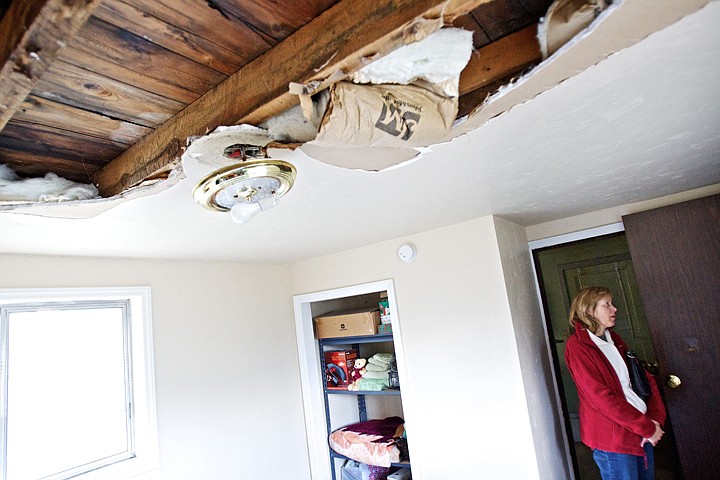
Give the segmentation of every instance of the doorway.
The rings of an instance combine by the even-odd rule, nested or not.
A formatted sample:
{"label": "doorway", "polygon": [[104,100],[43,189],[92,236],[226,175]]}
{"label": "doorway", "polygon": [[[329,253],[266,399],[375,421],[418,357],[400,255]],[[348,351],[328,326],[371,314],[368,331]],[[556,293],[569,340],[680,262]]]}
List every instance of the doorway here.
{"label": "doorway", "polygon": [[[591,450],[580,442],[578,413],[578,395],[564,360],[565,342],[571,332],[567,317],[571,301],[581,288],[594,285],[608,287],[613,293],[613,302],[618,309],[615,331],[621,335],[631,349],[635,351],[651,372],[657,373],[657,361],[643,307],[626,237],[624,230],[596,237],[571,241],[534,249],[533,254],[550,343],[553,347],[551,353],[563,414],[575,477],[579,480],[600,480],[600,473],[592,458]],[[666,425],[666,433],[656,450],[656,480],[680,480],[681,476],[671,429]]]}

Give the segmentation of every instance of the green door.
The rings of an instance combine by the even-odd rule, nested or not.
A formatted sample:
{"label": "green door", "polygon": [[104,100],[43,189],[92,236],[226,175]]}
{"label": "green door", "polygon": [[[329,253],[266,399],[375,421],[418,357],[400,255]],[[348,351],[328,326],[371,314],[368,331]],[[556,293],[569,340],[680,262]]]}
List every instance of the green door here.
{"label": "green door", "polygon": [[564,359],[565,342],[572,330],[568,322],[568,312],[573,298],[581,288],[588,286],[605,286],[613,292],[613,302],[618,309],[615,331],[621,335],[631,349],[635,350],[639,357],[652,364],[655,364],[655,356],[638,289],[626,239],[624,233],[545,249],[536,252],[547,317],[556,351],[556,357],[565,396],[566,409],[570,415],[578,412],[578,399],[576,389],[567,369]]}

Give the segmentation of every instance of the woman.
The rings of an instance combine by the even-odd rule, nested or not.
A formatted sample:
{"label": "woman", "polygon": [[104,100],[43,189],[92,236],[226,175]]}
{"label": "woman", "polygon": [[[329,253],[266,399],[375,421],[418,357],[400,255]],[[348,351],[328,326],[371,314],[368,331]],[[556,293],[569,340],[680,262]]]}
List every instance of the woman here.
{"label": "woman", "polygon": [[603,479],[626,480],[654,480],[654,462],[653,449],[664,433],[661,427],[665,420],[666,414],[657,386],[651,375],[647,374],[652,393],[644,400],[632,390],[625,358],[628,348],[620,336],[611,330],[615,324],[617,308],[612,304],[612,294],[606,287],[586,287],[579,292],[572,303],[569,320],[574,332],[566,343],[565,358],[579,394],[580,433],[582,442],[592,449]]}

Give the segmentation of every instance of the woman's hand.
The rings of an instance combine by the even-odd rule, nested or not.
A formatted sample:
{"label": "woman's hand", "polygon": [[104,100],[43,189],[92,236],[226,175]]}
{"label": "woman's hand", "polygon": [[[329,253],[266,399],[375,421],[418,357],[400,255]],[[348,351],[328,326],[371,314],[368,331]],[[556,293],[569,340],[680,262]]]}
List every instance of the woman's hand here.
{"label": "woman's hand", "polygon": [[652,420],[656,428],[654,434],[649,438],[645,438],[640,442],[643,447],[646,442],[650,442],[655,447],[659,441],[663,437],[664,432],[657,421]]}

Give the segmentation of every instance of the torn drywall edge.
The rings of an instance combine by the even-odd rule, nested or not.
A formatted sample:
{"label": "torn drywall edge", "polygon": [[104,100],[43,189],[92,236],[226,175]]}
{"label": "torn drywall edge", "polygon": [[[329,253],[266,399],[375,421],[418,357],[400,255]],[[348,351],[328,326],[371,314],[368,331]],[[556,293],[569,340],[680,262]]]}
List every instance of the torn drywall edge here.
{"label": "torn drywall edge", "polygon": [[347,169],[371,172],[376,172],[407,164],[411,160],[416,159],[421,154],[420,150],[412,148],[376,147],[325,147],[310,143],[306,143],[299,148],[309,157],[327,164]]}
{"label": "torn drywall edge", "polygon": [[61,202],[50,202],[16,203],[0,204],[0,213],[11,213],[40,216],[54,218],[79,219],[87,219],[98,215],[127,201],[159,193],[172,187],[185,177],[182,168],[179,164],[170,171],[167,179],[155,182],[149,185],[142,185],[129,189],[122,193],[111,197]]}
{"label": "torn drywall edge", "polygon": [[225,148],[235,144],[251,145],[265,147],[272,139],[268,131],[252,125],[242,124],[241,125],[219,126],[213,132],[200,137],[194,138],[181,157],[183,166],[187,172],[194,172],[198,170],[204,170],[209,173],[208,167],[215,169],[238,161],[229,159],[223,155]]}
{"label": "torn drywall edge", "polygon": [[472,113],[458,121],[446,138],[440,143],[444,143],[481,127],[490,120],[507,112],[519,105],[531,100],[542,93],[556,87],[566,80],[601,62],[609,56],[634,45],[650,35],[671,25],[686,16],[697,11],[714,0],[687,0],[680,2],[673,0],[616,0],[611,7],[607,9],[586,29],[546,60],[516,81],[500,90]]}

